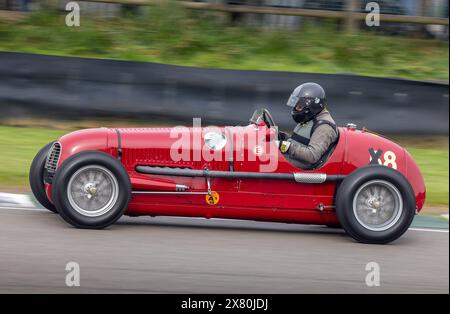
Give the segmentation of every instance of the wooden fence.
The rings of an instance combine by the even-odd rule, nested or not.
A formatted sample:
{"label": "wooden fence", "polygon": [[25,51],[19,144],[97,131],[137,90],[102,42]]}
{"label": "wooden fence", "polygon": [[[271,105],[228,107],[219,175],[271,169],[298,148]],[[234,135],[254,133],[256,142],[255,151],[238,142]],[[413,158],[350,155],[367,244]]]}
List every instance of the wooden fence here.
{"label": "wooden fence", "polygon": [[[361,12],[361,4],[360,0],[346,0],[342,11],[308,9],[291,7],[269,6],[244,5],[228,4],[220,2],[205,2],[183,1],[177,1],[182,7],[192,10],[196,10],[215,11],[233,13],[267,15],[294,16],[325,18],[331,18],[344,20],[348,30],[354,29],[359,21],[365,21],[368,12]],[[428,25],[440,25],[449,26],[449,18],[426,16],[425,13],[429,4],[429,0],[420,0],[421,16],[415,16],[392,14],[380,14],[380,21],[394,23],[404,23]],[[77,1],[80,2],[85,2],[104,3],[149,6],[159,5],[171,0],[91,0],[87,1]],[[58,0],[43,0],[49,5],[57,6],[59,2]],[[0,11],[0,19],[8,16],[8,11]]]}

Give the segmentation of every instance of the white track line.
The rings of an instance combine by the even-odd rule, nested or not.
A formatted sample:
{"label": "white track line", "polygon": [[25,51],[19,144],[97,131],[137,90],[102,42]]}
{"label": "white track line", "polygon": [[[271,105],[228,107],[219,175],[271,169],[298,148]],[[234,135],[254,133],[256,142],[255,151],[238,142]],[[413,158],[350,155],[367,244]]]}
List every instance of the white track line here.
{"label": "white track line", "polygon": [[433,229],[417,228],[410,228],[407,230],[416,231],[432,232],[441,233],[449,233],[449,230],[443,229]]}
{"label": "white track line", "polygon": [[9,206],[9,207],[0,206],[0,210],[16,210],[33,211],[48,211],[48,210],[40,208],[30,207],[13,207]]}
{"label": "white track line", "polygon": [[[0,210],[15,210],[34,211],[41,211],[46,212],[49,210],[39,208],[35,208],[15,207],[4,207],[0,206]],[[449,230],[443,229],[437,229],[417,228],[410,228],[407,230],[414,231],[428,232],[443,233],[449,233]],[[194,218],[200,219],[204,219],[201,217],[189,217],[189,219],[196,219]],[[229,221],[232,219],[216,219],[219,220],[225,220]],[[171,217],[174,218],[179,218],[181,219],[186,217]]]}
{"label": "white track line", "polygon": [[35,207],[35,206],[31,200],[31,199],[30,195],[24,194],[16,194],[0,192],[0,206],[6,207],[7,206],[13,206],[29,208]]}

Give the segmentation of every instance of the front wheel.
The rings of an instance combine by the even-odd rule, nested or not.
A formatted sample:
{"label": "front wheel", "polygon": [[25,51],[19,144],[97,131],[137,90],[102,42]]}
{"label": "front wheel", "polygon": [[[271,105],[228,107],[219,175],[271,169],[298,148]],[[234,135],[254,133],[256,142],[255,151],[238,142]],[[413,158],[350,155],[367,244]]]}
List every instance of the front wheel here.
{"label": "front wheel", "polygon": [[88,151],[79,153],[67,159],[57,171],[55,175],[53,186],[53,196],[55,205],[62,218],[70,224],[79,228],[102,229],[116,222],[123,214],[127,208],[128,203],[131,196],[131,184],[128,174],[120,162],[109,155],[101,152]]}
{"label": "front wheel", "polygon": [[336,198],[336,208],[338,219],[345,231],[356,240],[364,243],[379,244],[383,244],[391,242],[397,239],[406,232],[411,224],[415,214],[415,200],[414,193],[407,179],[400,172],[384,166],[373,165],[364,167],[357,170],[352,173],[343,181],[338,190]]}

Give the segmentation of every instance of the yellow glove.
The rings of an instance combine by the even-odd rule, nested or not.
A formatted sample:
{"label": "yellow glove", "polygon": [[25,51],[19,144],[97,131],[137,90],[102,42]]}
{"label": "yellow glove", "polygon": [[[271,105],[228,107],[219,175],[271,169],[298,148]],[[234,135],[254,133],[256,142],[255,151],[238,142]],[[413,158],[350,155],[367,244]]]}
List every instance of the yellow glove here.
{"label": "yellow glove", "polygon": [[292,143],[288,141],[285,141],[281,142],[281,144],[280,149],[282,153],[287,153],[289,150],[291,144]]}

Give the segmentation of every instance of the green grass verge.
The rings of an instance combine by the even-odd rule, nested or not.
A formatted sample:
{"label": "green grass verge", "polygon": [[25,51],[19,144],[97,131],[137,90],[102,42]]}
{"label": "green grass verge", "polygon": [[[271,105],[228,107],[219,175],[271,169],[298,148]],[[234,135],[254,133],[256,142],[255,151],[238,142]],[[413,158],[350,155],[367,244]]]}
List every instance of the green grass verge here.
{"label": "green grass verge", "polygon": [[38,13],[32,13],[26,20],[12,22],[0,21],[0,50],[36,53],[53,55],[74,56],[156,62],[203,67],[326,73],[352,73],[372,76],[430,80],[449,80],[449,44],[445,41],[385,36],[374,32],[362,31],[352,34],[339,30],[335,21],[330,20],[319,23],[307,23],[298,31],[266,29],[238,26],[230,26],[226,14],[210,12],[198,12],[186,11],[170,3],[164,6],[143,8],[140,15],[106,19],[82,14],[80,27],[65,27],[65,15],[45,10]]}
{"label": "green grass verge", "polygon": [[28,172],[32,161],[34,157],[41,148],[48,143],[58,138],[68,131],[59,130],[35,128],[7,127],[0,126],[0,190],[28,189]]}
{"label": "green grass verge", "polygon": [[[31,162],[38,150],[51,141],[70,131],[66,130],[58,130],[39,128],[34,128],[12,127],[0,126],[0,190],[12,190],[16,189],[21,190],[28,190],[28,172]],[[444,205],[448,206],[449,186],[449,154],[448,147],[424,148],[420,148],[408,145],[408,149],[419,165],[424,175],[427,187],[427,205]]]}
{"label": "green grass verge", "polygon": [[425,148],[407,147],[408,150],[414,158],[421,170],[424,177],[427,190],[427,205],[449,205],[449,152],[448,147],[442,148]]}

